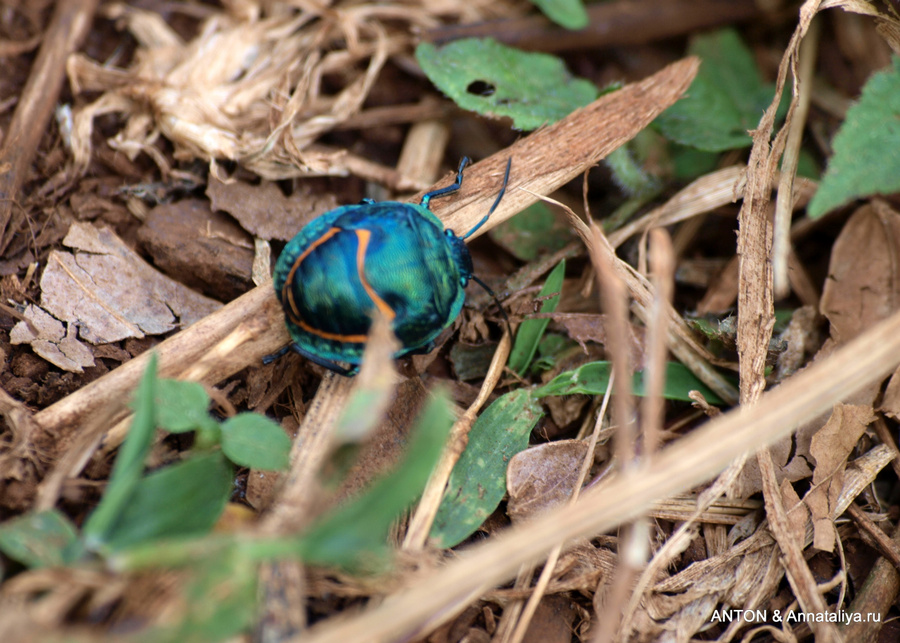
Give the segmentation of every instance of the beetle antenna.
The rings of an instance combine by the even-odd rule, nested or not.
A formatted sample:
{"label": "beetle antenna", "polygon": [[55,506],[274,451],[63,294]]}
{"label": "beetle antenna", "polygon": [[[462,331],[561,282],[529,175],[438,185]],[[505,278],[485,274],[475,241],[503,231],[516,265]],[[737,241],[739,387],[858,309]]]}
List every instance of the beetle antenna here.
{"label": "beetle antenna", "polygon": [[486,283],[473,274],[469,277],[489,294],[497,305],[500,312],[504,319],[511,338],[513,337],[513,335],[509,318],[505,310],[497,297],[490,287],[488,287]]}
{"label": "beetle antenna", "polygon": [[464,240],[468,238],[484,225],[487,221],[492,213],[496,210],[505,193],[508,183],[511,167],[511,156],[508,160],[505,171],[503,182],[499,193],[493,204],[486,215],[471,229],[461,238]]}

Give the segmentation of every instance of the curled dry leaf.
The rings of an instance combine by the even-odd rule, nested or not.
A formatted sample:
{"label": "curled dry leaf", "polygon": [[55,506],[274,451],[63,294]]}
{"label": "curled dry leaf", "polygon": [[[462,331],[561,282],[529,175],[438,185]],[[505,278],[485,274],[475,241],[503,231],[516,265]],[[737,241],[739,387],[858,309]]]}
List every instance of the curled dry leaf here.
{"label": "curled dry leaf", "polygon": [[571,495],[578,480],[581,467],[587,452],[587,444],[579,440],[561,440],[532,447],[515,455],[510,461],[507,471],[507,488],[509,493],[508,514],[513,521],[524,520],[565,502]]}
{"label": "curled dry leaf", "polygon": [[900,367],[892,375],[885,390],[881,405],[879,409],[881,412],[895,420],[900,420]]}
{"label": "curled dry leaf", "polygon": [[837,404],[834,409],[827,423],[812,437],[810,451],[816,462],[812,480],[813,487],[804,499],[812,514],[814,530],[814,547],[824,551],[833,551],[836,534],[833,522],[837,516],[835,510],[838,498],[843,486],[844,470],[848,457],[869,424],[874,421],[875,417],[872,407],[867,405],[853,405]]}

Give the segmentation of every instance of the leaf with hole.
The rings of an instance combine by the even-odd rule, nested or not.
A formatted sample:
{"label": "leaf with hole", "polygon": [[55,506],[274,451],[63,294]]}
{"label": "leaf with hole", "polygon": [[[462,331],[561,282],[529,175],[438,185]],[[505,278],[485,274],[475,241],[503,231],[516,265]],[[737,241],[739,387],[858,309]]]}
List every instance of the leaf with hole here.
{"label": "leaf with hole", "polygon": [[598,97],[597,88],[590,82],[573,76],[566,68],[562,60],[546,54],[524,52],[501,44],[491,39],[468,38],[455,41],[439,48],[425,41],[416,48],[416,58],[429,79],[442,91],[461,107],[486,116],[512,118],[515,129],[530,130],[558,121],[576,109],[586,105]]}

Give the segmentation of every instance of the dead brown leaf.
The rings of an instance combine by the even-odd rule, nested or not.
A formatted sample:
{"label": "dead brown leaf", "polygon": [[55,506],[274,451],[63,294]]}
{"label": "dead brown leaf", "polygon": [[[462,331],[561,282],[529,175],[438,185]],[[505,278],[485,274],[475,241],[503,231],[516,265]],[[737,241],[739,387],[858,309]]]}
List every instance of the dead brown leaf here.
{"label": "dead brown leaf", "polygon": [[833,551],[834,543],[836,535],[833,522],[836,517],[835,508],[838,496],[843,486],[843,474],[847,459],[867,427],[875,418],[872,406],[837,404],[828,421],[811,439],[810,452],[816,463],[812,479],[813,487],[804,500],[811,510],[814,527],[814,547],[823,551]]}
{"label": "dead brown leaf", "polygon": [[112,342],[131,337],[141,338],[148,334],[158,334],[189,325],[218,309],[222,304],[196,293],[157,272],[108,229],[96,229],[93,225],[75,222],[64,240],[64,244],[79,251],[75,253],[52,251],[41,280],[41,306],[58,319],[77,325],[81,339],[95,344]]}
{"label": "dead brown leaf", "polygon": [[883,201],[875,200],[858,209],[847,222],[833,245],[828,276],[824,286],[820,308],[821,312],[831,323],[831,337],[838,344],[845,343],[898,309],[900,301],[900,215]]}
{"label": "dead brown leaf", "polygon": [[71,372],[82,372],[84,368],[94,366],[94,358],[91,350],[76,338],[73,325],[69,324],[67,329],[62,323],[38,306],[30,305],[25,310],[24,316],[27,321],[16,324],[9,335],[11,344],[30,344],[36,354],[62,369]]}
{"label": "dead brown leaf", "polygon": [[587,452],[587,444],[579,440],[559,440],[530,448],[515,455],[510,461],[507,471],[507,487],[509,494],[508,513],[513,522],[525,520],[563,503],[569,499],[578,480],[581,467]]}
{"label": "dead brown leaf", "polygon": [[572,639],[572,633],[575,618],[577,614],[574,608],[572,601],[565,597],[559,596],[545,596],[540,602],[530,625],[522,639],[523,643],[569,643]]}
{"label": "dead brown leaf", "polygon": [[235,218],[243,228],[256,237],[268,240],[288,241],[309,221],[338,205],[337,200],[332,192],[317,193],[308,182],[301,183],[289,198],[273,183],[265,181],[256,186],[242,181],[223,182],[211,176],[205,193],[210,199],[212,209],[226,212]]}

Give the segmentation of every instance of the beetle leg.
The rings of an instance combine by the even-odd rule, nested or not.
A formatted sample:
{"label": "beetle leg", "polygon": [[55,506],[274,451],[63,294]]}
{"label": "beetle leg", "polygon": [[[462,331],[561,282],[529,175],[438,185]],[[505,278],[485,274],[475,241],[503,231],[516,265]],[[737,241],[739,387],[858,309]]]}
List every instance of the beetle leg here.
{"label": "beetle leg", "polygon": [[271,354],[264,356],[262,359],[263,364],[267,365],[272,363],[286,354],[291,350],[291,344],[283,347],[277,351]]}
{"label": "beetle leg", "polygon": [[263,363],[267,365],[291,351],[295,352],[310,361],[331,371],[343,376],[351,377],[357,374],[359,370],[359,366],[352,366],[349,368],[343,367],[331,360],[326,359],[309,352],[302,348],[296,343],[292,343],[271,354],[263,357]]}
{"label": "beetle leg", "polygon": [[355,375],[359,369],[357,365],[350,368],[343,367],[331,360],[326,359],[309,352],[302,348],[296,343],[290,344],[289,349],[302,356],[314,363],[340,375],[349,377]]}
{"label": "beetle leg", "polygon": [[426,193],[422,198],[419,205],[429,209],[430,200],[433,198],[447,195],[457,191],[461,186],[463,178],[463,170],[470,161],[470,158],[464,156],[461,160],[458,168],[455,182],[449,186]]}
{"label": "beetle leg", "polygon": [[498,206],[504,195],[508,184],[511,167],[511,156],[507,163],[501,188],[493,204],[486,215],[471,229],[460,238],[464,240],[467,239],[479,229],[483,226]]}

